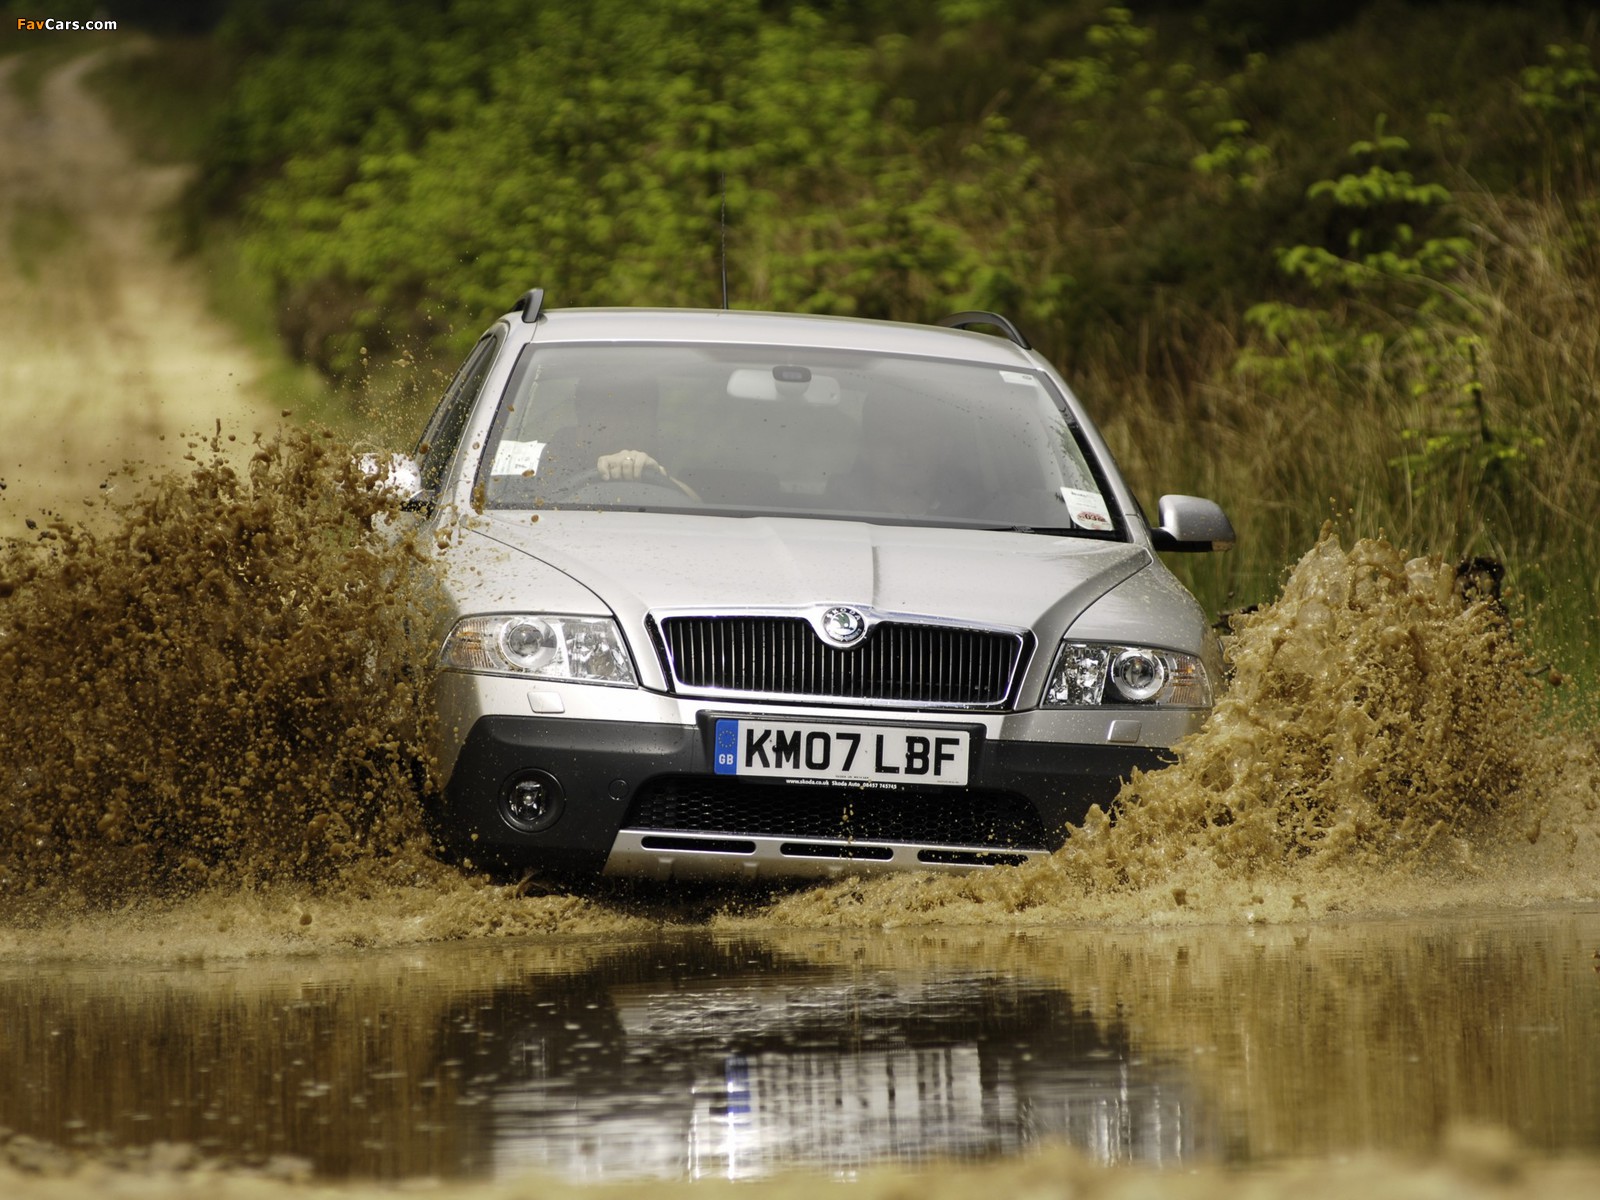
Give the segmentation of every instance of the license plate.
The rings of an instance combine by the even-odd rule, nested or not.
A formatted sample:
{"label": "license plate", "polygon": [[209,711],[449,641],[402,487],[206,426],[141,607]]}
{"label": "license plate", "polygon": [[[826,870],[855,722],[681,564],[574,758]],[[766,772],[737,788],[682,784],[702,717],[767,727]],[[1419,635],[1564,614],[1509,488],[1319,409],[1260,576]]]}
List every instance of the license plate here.
{"label": "license plate", "polygon": [[970,734],[966,730],[943,727],[909,727],[823,724],[720,718],[715,721],[714,772],[721,775],[849,782],[965,786],[968,779]]}

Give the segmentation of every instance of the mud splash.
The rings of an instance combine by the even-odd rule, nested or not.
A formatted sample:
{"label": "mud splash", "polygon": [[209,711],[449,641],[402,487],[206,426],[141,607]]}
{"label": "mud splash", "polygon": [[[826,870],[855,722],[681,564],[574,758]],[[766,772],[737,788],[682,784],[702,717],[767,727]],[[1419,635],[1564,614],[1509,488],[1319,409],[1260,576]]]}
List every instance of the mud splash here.
{"label": "mud splash", "polygon": [[1594,733],[1549,728],[1546,672],[1528,658],[1497,601],[1462,595],[1451,566],[1436,558],[1411,558],[1383,540],[1360,540],[1347,549],[1327,530],[1293,570],[1278,601],[1238,620],[1228,647],[1233,679],[1205,728],[1181,745],[1174,766],[1130,781],[1108,814],[1097,811],[1052,858],[1010,871],[933,879],[906,877],[826,887],[782,900],[761,919],[817,926],[987,922],[1301,920],[1336,912],[1374,914],[1483,904],[1579,900],[1593,897],[1600,850]]}
{"label": "mud splash", "polygon": [[650,928],[659,922],[568,895],[534,895],[460,872],[435,858],[422,813],[430,773],[428,685],[437,563],[398,530],[393,497],[328,433],[291,430],[242,446],[220,432],[190,441],[191,470],[104,491],[82,522],[41,514],[28,537],[0,541],[0,672],[11,698],[0,710],[0,956],[201,960],[492,936]]}
{"label": "mud splash", "polygon": [[1114,856],[1106,862],[1133,886],[1159,881],[1174,848],[1207,854],[1226,870],[1247,872],[1326,861],[1369,867],[1433,861],[1456,845],[1510,828],[1536,828],[1550,780],[1549,758],[1539,751],[1541,696],[1530,664],[1496,602],[1463,598],[1454,569],[1437,559],[1412,558],[1383,541],[1360,540],[1347,552],[1329,535],[1299,562],[1279,600],[1266,611],[1242,618],[1229,650],[1234,677],[1206,732],[1183,749],[1180,770],[1142,778],[1120,802]]}
{"label": "mud splash", "polygon": [[191,445],[192,473],[162,475],[83,525],[48,518],[0,549],[0,672],[12,693],[0,723],[0,897],[109,901],[175,895],[224,881],[237,886],[268,879],[317,881],[382,863],[414,872],[422,830],[416,792],[426,773],[423,657],[412,643],[432,576],[373,530],[391,502],[329,435],[291,431],[257,443],[240,470],[222,434]]}

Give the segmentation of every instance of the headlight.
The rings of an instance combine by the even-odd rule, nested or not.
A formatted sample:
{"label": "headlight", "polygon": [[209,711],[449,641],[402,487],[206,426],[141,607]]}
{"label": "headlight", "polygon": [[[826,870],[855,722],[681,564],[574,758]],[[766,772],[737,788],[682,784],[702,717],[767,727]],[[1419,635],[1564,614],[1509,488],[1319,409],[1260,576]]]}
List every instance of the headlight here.
{"label": "headlight", "polygon": [[1209,709],[1213,700],[1206,669],[1197,657],[1172,651],[1132,646],[1091,643],[1063,642],[1051,672],[1044,699],[1045,707],[1076,707],[1126,704]]}
{"label": "headlight", "polygon": [[441,654],[442,667],[628,687],[638,686],[627,650],[615,622],[607,618],[526,614],[467,617],[458,622],[445,641]]}

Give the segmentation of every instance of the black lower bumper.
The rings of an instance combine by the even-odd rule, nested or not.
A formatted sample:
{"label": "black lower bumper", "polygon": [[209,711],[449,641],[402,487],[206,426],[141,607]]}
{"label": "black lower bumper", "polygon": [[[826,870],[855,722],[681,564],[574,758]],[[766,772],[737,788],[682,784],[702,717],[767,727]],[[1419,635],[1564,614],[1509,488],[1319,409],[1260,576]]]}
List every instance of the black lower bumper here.
{"label": "black lower bumper", "polygon": [[[1108,805],[1133,769],[1155,770],[1170,760],[1166,751],[1145,747],[986,740],[978,728],[967,788],[892,789],[747,781],[714,774],[712,716],[695,727],[531,717],[489,716],[479,719],[467,737],[446,790],[442,833],[463,856],[480,865],[525,865],[560,873],[593,874],[602,869],[619,830],[631,827],[683,832],[860,838],[1043,850],[1059,848],[1070,825],[1080,823],[1092,804]],[[533,833],[508,810],[508,795],[518,782],[534,779],[557,794],[558,817]]]}

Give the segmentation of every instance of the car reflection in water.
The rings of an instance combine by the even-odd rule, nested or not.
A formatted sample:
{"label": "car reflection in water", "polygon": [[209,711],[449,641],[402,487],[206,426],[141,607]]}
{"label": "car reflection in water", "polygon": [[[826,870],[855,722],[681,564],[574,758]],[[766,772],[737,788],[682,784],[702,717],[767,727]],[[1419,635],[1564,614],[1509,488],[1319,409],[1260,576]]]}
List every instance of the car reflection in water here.
{"label": "car reflection in water", "polygon": [[[1121,1026],[1100,1024],[1068,995],[997,976],[932,977],[881,971],[798,971],[729,951],[720,961],[673,961],[669,945],[664,959],[631,956],[574,980],[530,980],[527,991],[502,991],[464,1022],[451,1053],[477,1057],[464,1101],[482,1109],[463,1168],[502,1177],[535,1170],[583,1179],[634,1177],[753,1177],[782,1168],[814,1168],[845,1175],[877,1163],[985,1157],[1022,1151],[1043,1140],[1066,1140],[1099,1161],[1168,1164],[1211,1156],[1194,1092],[1175,1068],[1134,1059]],[[498,1044],[499,1069],[485,1062],[487,1046]]]}

